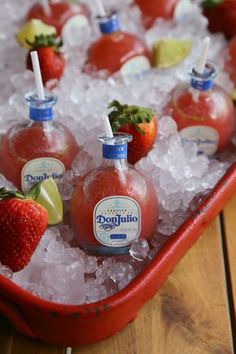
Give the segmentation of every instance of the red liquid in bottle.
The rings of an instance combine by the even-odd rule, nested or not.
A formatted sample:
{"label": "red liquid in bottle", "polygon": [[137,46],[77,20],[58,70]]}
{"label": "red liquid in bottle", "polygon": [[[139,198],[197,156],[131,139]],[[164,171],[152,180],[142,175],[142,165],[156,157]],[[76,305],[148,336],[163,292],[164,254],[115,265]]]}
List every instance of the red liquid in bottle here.
{"label": "red liquid in bottle", "polygon": [[57,35],[61,35],[63,31],[63,26],[69,25],[69,21],[74,20],[78,25],[78,27],[89,23],[89,12],[85,5],[73,4],[73,5],[66,2],[60,1],[62,2],[49,2],[50,10],[50,15],[45,12],[43,6],[39,3],[37,3],[31,7],[27,15],[27,20],[35,19],[39,19],[43,22],[47,24],[55,27],[57,31]]}
{"label": "red liquid in bottle", "polygon": [[[127,253],[130,245],[135,238],[139,237],[149,240],[157,230],[158,216],[158,203],[154,187],[148,178],[139,172],[127,165],[124,159],[116,160],[105,157],[101,167],[88,173],[78,180],[71,202],[71,209],[70,207],[72,225],[74,229],[77,241],[80,246],[89,252],[100,254],[116,254]],[[107,137],[105,144],[110,144]],[[118,135],[115,139],[120,139]],[[128,235],[130,231],[132,235]]]}
{"label": "red liquid in bottle", "polygon": [[[17,188],[27,190],[29,186],[34,184],[41,180],[52,176],[55,180],[59,180],[64,171],[70,168],[73,160],[78,152],[79,148],[73,136],[67,128],[61,124],[50,120],[41,121],[37,120],[35,115],[35,119],[28,123],[18,124],[10,128],[6,134],[2,139],[0,149],[0,156],[2,157],[0,163],[0,171],[6,178],[14,183]],[[56,102],[53,97],[48,107]],[[31,102],[38,100],[35,97],[31,96]]]}
{"label": "red liquid in bottle", "polygon": [[143,14],[144,18],[143,17],[143,22],[146,28],[150,28],[154,22],[157,18],[169,19],[173,17],[175,8],[179,0],[135,0],[135,2],[140,8]]}
{"label": "red liquid in bottle", "polygon": [[88,53],[88,59],[86,64],[96,70],[107,70],[110,74],[120,70],[123,75],[135,74],[150,69],[152,59],[149,51],[143,41],[138,38],[134,35],[120,31],[117,15],[114,11],[112,14],[104,18],[100,18],[99,21],[100,28],[103,35],[95,42],[90,46]]}
{"label": "red liquid in bottle", "polygon": [[179,85],[173,90],[170,103],[167,109],[168,113],[175,119],[182,138],[183,142],[194,141],[198,144],[199,151],[207,155],[211,155],[226,148],[231,139],[235,129],[235,114],[233,104],[230,96],[222,88],[215,84],[212,87],[212,79],[216,74],[214,67],[210,64],[205,70],[205,74],[201,75],[193,71],[191,89],[189,85]]}

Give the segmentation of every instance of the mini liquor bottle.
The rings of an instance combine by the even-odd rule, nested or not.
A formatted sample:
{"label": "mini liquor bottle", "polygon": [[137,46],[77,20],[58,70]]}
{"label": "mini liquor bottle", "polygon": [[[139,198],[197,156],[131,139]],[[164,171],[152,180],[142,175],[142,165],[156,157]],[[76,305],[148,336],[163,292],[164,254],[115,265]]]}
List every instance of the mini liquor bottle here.
{"label": "mini liquor bottle", "polygon": [[75,236],[78,244],[89,253],[105,255],[116,254],[123,254],[128,252],[131,243],[138,238],[149,239],[153,236],[157,228],[158,218],[158,200],[153,186],[150,180],[143,174],[128,165],[126,161],[127,157],[127,144],[131,139],[132,136],[120,133],[116,133],[113,138],[101,137],[98,139],[102,142],[103,152],[103,161],[100,167],[89,172],[78,180],[75,190],[72,197],[70,210],[72,226],[75,232]]}
{"label": "mini liquor bottle", "polygon": [[217,69],[215,64],[211,62],[207,62],[202,75],[194,69],[191,70],[190,75],[191,79],[190,84],[179,85],[173,90],[169,104],[166,111],[174,118],[177,124],[183,143],[194,141],[198,146],[199,153],[203,153],[210,156],[226,148],[230,141],[235,129],[235,114],[233,104],[231,98],[223,88],[214,83],[214,79],[217,74]]}
{"label": "mini liquor bottle", "polygon": [[60,180],[64,171],[70,168],[72,162],[79,150],[79,148],[72,134],[63,124],[53,121],[53,107],[57,100],[56,96],[51,94],[40,100],[37,95],[30,93],[25,96],[25,100],[29,107],[29,113],[30,121],[22,124],[17,124],[11,127],[2,139],[0,149],[0,154],[1,158],[0,165],[0,171],[6,178],[14,183],[17,188],[27,191],[32,185],[47,178],[51,177],[58,181]]}
{"label": "mini liquor bottle", "polygon": [[35,19],[39,19],[46,24],[50,25],[55,27],[57,31],[57,35],[61,35],[70,28],[73,27],[74,30],[78,29],[79,30],[84,26],[89,26],[89,10],[85,5],[81,4],[71,4],[66,1],[59,1],[47,0],[47,6],[43,6],[43,2],[38,2],[33,5],[30,9],[27,15],[27,20]]}
{"label": "mini liquor bottle", "polygon": [[152,60],[150,52],[142,40],[132,34],[120,31],[119,20],[116,11],[112,11],[107,16],[98,16],[99,25],[102,36],[92,44],[88,51],[88,57],[86,65],[89,69],[85,71],[92,69],[99,70],[106,70],[110,73],[120,71],[122,75],[138,74],[142,72],[150,69]]}

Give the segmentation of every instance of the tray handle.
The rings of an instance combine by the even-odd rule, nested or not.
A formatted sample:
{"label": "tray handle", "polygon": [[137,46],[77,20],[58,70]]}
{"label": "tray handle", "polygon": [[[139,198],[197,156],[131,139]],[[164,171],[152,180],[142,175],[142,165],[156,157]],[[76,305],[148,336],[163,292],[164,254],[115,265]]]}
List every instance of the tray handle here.
{"label": "tray handle", "polygon": [[35,338],[36,336],[32,330],[21,312],[16,305],[15,305],[2,296],[0,296],[0,313],[2,314],[8,319],[18,332],[25,335],[29,337]]}

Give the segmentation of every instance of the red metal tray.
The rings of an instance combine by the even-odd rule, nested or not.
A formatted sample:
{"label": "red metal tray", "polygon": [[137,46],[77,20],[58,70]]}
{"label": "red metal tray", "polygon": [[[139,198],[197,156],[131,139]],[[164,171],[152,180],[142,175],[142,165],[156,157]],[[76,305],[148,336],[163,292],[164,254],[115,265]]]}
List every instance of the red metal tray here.
{"label": "red metal tray", "polygon": [[83,305],[65,305],[52,303],[39,298],[26,291],[4,277],[0,275],[0,312],[6,316],[18,331],[27,336],[40,339],[47,342],[69,346],[75,346],[97,342],[116,333],[136,317],[139,309],[150,299],[155,295],[175,266],[220,211],[236,191],[236,163],[234,163],[215,187],[204,200],[191,214],[181,226],[165,243],[160,251],[152,261],[127,287],[110,297],[96,303]]}

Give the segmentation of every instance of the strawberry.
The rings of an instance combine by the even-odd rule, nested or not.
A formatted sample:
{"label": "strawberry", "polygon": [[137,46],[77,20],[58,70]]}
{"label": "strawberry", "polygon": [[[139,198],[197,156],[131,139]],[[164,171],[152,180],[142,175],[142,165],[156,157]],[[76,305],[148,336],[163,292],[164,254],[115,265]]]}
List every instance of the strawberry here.
{"label": "strawberry", "polygon": [[209,22],[209,29],[213,32],[223,32],[227,38],[233,37],[236,33],[236,0],[206,0],[202,2],[203,14],[208,18]]}
{"label": "strawberry", "polygon": [[152,147],[154,143],[157,133],[157,120],[155,116],[155,112],[151,109],[137,106],[133,106],[123,105],[116,101],[112,101],[108,107],[113,109],[109,114],[109,118],[112,128],[113,132],[121,132],[130,134],[133,136],[133,140],[128,144],[128,161],[130,164],[134,164],[148,153]]}
{"label": "strawberry", "polygon": [[14,272],[19,271],[25,267],[29,262],[42,236],[46,229],[48,222],[48,214],[45,208],[33,200],[37,197],[39,190],[38,185],[35,185],[26,197],[22,192],[12,192],[5,189],[4,188],[0,189],[0,262],[5,265],[9,266]]}
{"label": "strawberry", "polygon": [[[42,78],[44,85],[51,79],[60,79],[63,74],[65,66],[65,61],[64,56],[60,53],[59,49],[62,45],[62,41],[57,42],[54,35],[40,35],[35,37],[35,41],[33,43],[27,42],[31,47],[31,50],[36,50],[38,54],[39,61],[42,75]],[[32,65],[31,56],[29,51],[27,58],[26,66],[28,70],[33,70]]]}

